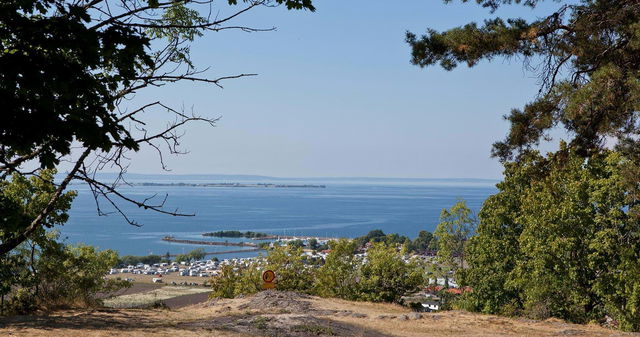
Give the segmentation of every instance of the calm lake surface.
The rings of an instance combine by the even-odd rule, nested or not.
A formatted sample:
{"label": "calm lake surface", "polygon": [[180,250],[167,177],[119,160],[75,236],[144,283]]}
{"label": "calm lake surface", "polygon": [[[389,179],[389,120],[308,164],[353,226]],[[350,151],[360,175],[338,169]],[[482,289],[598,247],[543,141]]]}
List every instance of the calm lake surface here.
{"label": "calm lake surface", "polygon": [[[194,217],[175,217],[137,208],[128,204],[119,204],[128,216],[143,226],[137,227],[127,224],[120,215],[98,216],[91,192],[83,185],[71,186],[80,193],[73,203],[69,223],[59,228],[62,238],[69,243],[83,243],[97,246],[102,249],[115,249],[122,255],[173,254],[187,252],[200,246],[164,242],[160,239],[168,234],[183,239],[208,240],[200,235],[204,232],[223,230],[247,230],[286,235],[312,235],[334,237],[354,237],[362,235],[373,229],[381,229],[386,233],[397,233],[414,238],[420,230],[434,231],[441,210],[454,204],[458,198],[464,198],[472,209],[477,212],[485,199],[496,191],[493,181],[393,181],[363,180],[353,181],[341,180],[307,181],[303,180],[271,181],[243,181],[235,179],[238,183],[321,184],[327,188],[208,187],[182,186],[136,186],[122,187],[121,191],[128,196],[141,199],[157,194],[161,200],[165,194],[169,195],[165,206],[171,210],[176,208],[185,213],[195,213]],[[240,247],[203,246],[208,252],[229,250]],[[166,178],[176,182],[215,182],[209,180]],[[217,256],[221,258],[255,256],[256,252]],[[152,180],[143,176],[129,181],[138,182],[158,182],[157,178]],[[104,201],[104,210],[113,211]],[[232,239],[228,241],[245,241],[248,239]]]}

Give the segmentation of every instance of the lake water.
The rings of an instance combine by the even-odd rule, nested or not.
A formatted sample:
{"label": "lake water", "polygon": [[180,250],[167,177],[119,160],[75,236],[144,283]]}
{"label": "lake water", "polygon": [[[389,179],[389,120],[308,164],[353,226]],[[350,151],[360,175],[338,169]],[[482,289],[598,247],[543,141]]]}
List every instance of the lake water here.
{"label": "lake water", "polygon": [[[496,191],[495,182],[481,181],[366,181],[331,180],[325,181],[285,181],[286,184],[321,183],[327,188],[202,187],[180,186],[128,186],[120,189],[128,196],[140,199],[156,194],[160,196],[169,195],[166,205],[171,210],[176,208],[185,213],[195,213],[194,217],[174,217],[135,207],[129,204],[119,204],[129,217],[140,223],[142,227],[135,227],[126,223],[120,215],[98,216],[94,200],[89,190],[83,185],[71,186],[80,193],[72,205],[69,222],[64,226],[58,228],[66,242],[91,244],[102,249],[115,249],[122,255],[171,254],[187,252],[200,246],[164,242],[160,239],[167,235],[186,239],[203,240],[201,233],[220,230],[247,230],[286,235],[307,235],[333,237],[357,237],[375,229],[381,229],[386,233],[397,233],[414,238],[420,230],[433,231],[437,225],[440,211],[453,205],[458,198],[464,198],[472,209],[477,212],[485,199]],[[235,249],[239,247],[203,246],[207,252]],[[217,256],[220,258],[254,256],[256,252]],[[248,239],[230,239],[228,241],[244,241]],[[205,182],[191,179],[187,182]],[[152,181],[141,177],[140,181]]]}

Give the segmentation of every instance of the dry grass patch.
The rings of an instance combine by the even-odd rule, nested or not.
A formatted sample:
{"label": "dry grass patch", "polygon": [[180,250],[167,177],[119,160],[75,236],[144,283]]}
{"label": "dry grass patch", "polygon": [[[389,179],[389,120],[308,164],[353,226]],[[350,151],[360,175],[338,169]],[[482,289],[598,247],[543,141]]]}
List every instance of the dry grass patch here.
{"label": "dry grass patch", "polygon": [[[201,286],[205,282],[210,280],[210,277],[187,276],[181,276],[177,273],[171,273],[162,277],[163,283],[169,285],[173,282],[179,283],[183,282],[192,283],[196,283]],[[125,279],[130,278],[134,280],[134,283],[143,283],[154,284],[153,279],[159,277],[155,275],[134,274],[130,273],[119,273],[121,274],[107,275],[107,278],[114,279]]]}
{"label": "dry grass patch", "polygon": [[142,308],[152,306],[161,301],[180,296],[194,294],[210,292],[210,289],[205,288],[183,287],[166,286],[146,292],[140,293],[128,294],[106,299],[104,301],[104,306],[111,308]]}

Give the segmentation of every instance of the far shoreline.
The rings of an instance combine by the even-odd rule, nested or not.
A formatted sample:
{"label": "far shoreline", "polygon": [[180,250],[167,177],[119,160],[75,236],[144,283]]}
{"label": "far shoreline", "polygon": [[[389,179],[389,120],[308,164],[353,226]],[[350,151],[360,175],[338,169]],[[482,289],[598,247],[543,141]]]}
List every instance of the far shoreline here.
{"label": "far shoreline", "polygon": [[150,182],[143,182],[141,183],[132,183],[129,185],[136,186],[168,187],[220,187],[243,188],[313,188],[326,188],[326,185],[306,184],[284,184],[262,183],[197,183],[175,182],[168,183]]}

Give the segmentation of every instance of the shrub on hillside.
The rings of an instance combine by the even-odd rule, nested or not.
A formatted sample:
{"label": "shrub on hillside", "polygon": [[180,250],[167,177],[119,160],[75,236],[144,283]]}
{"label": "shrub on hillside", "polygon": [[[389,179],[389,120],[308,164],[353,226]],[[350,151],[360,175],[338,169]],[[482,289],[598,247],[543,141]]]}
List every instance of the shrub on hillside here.
{"label": "shrub on hillside", "polygon": [[359,278],[357,300],[362,300],[378,302],[398,302],[402,296],[408,293],[416,291],[425,282],[424,275],[424,269],[419,263],[412,261],[405,261],[403,258],[404,253],[393,246],[382,242],[375,244],[368,249],[367,253],[367,257],[360,266],[357,274]]}
{"label": "shrub on hillside", "polygon": [[330,241],[330,247],[331,251],[328,255],[323,266],[318,271],[314,285],[314,293],[323,297],[335,297],[352,300],[357,299],[358,292],[357,289],[358,281],[357,274],[361,263],[354,254],[357,245],[355,241],[351,241],[344,239],[337,241]]}
{"label": "shrub on hillside", "polygon": [[257,259],[248,266],[238,266],[226,265],[222,267],[221,271],[218,275],[213,277],[211,282],[213,290],[210,297],[218,297],[231,298],[243,294],[252,294],[262,290],[262,272],[269,269],[276,271],[277,279],[276,278],[277,289],[282,290],[289,290],[310,293],[315,275],[315,269],[309,264],[300,247],[286,246],[275,246],[268,251],[268,255]]}
{"label": "shrub on hillside", "polygon": [[221,297],[222,298],[232,298],[239,294],[236,293],[236,287],[239,283],[239,280],[243,272],[239,270],[230,265],[225,265],[221,267],[219,274],[211,278],[211,286],[213,291],[210,295],[211,298]]}
{"label": "shrub on hillside", "polygon": [[28,241],[10,254],[2,259],[2,271],[0,277],[2,288],[1,308],[3,313],[27,313],[39,309],[51,309],[63,307],[83,307],[99,305],[97,293],[105,293],[129,286],[128,282],[103,278],[109,269],[116,265],[118,260],[117,253],[111,250],[97,251],[94,247],[82,245],[74,246],[66,245],[56,241],[57,235],[50,233],[40,237],[35,241]]}
{"label": "shrub on hillside", "polygon": [[394,246],[382,242],[374,244],[369,250],[366,260],[353,255],[356,243],[351,241],[342,240],[331,242],[331,250],[324,264],[320,267],[304,255],[300,247],[273,247],[266,257],[257,260],[249,266],[224,266],[220,274],[214,277],[211,282],[213,289],[211,296],[231,298],[239,295],[256,293],[262,289],[261,273],[265,270],[274,270],[277,276],[276,280],[277,290],[296,291],[326,297],[335,297],[350,300],[357,300],[381,302],[397,302],[404,295],[415,290],[424,283],[424,268],[416,262],[403,260],[403,253]]}
{"label": "shrub on hillside", "polygon": [[111,250],[99,251],[93,247],[85,245],[71,246],[53,242],[53,247],[47,247],[43,251],[37,262],[38,285],[34,294],[41,307],[80,306],[94,306],[100,303],[96,295],[100,293],[108,293],[129,286],[129,282],[103,278],[109,269],[117,264],[118,256],[116,252]]}

